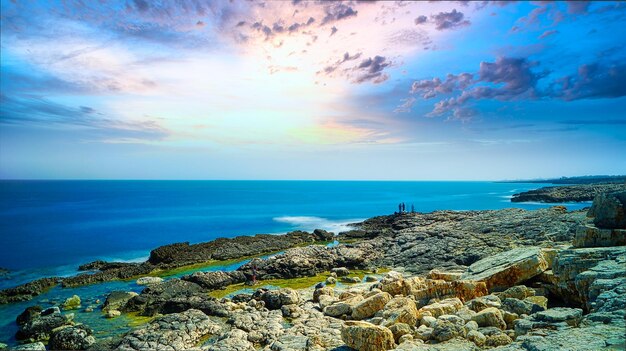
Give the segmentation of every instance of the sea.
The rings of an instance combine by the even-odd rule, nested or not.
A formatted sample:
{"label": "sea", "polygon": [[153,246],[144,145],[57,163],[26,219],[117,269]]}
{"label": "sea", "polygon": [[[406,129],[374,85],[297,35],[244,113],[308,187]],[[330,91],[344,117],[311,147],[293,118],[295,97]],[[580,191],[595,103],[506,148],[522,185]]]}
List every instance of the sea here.
{"label": "sea", "polygon": [[[150,250],[158,246],[178,242],[199,243],[219,238],[261,233],[280,234],[295,230],[325,229],[336,233],[350,229],[350,224],[375,216],[395,213],[403,202],[407,211],[428,212],[439,210],[480,210],[510,208],[538,209],[556,205],[537,203],[510,203],[512,194],[546,186],[551,184],[474,181],[171,181],[45,180],[1,180],[0,185],[0,266],[9,272],[0,273],[0,289],[11,287],[42,277],[53,276],[67,276],[77,274],[78,265],[96,260],[121,261],[143,261],[148,258]],[[140,290],[139,286],[123,282],[110,282],[76,289],[55,288],[32,301],[0,306],[0,342],[11,341],[16,328],[14,319],[25,307],[38,303],[55,303],[74,293],[102,297],[111,289]],[[101,323],[99,314],[78,313],[77,318],[91,324]],[[565,203],[568,209],[582,209],[590,203]],[[212,266],[208,270],[238,268],[237,264],[227,267]]]}

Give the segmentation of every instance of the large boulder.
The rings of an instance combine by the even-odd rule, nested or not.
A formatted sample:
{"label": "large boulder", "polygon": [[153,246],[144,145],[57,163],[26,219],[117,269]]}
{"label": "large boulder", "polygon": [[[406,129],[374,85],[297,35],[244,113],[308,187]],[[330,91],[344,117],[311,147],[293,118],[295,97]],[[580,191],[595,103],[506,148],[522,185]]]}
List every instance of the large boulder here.
{"label": "large boulder", "polygon": [[505,322],[501,312],[498,308],[490,307],[482,310],[472,317],[472,320],[476,322],[480,327],[496,327],[500,329],[506,329],[506,322]]}
{"label": "large boulder", "polygon": [[107,297],[104,303],[102,309],[104,313],[111,310],[119,310],[125,306],[128,302],[130,300],[134,297],[138,295],[138,294],[134,292],[116,291],[112,291]]}
{"label": "large boulder", "polygon": [[626,229],[626,191],[620,191],[622,192],[607,193],[603,193],[596,196],[592,205],[588,213],[588,217],[594,217],[594,223],[598,228],[619,229]]}
{"label": "large boulder", "polygon": [[275,310],[279,309],[284,305],[289,305],[296,304],[300,302],[300,298],[299,294],[296,290],[289,288],[282,288],[277,290],[258,289],[253,296],[253,297],[260,300],[264,302],[266,307],[271,310]]}
{"label": "large boulder", "polygon": [[341,336],[346,345],[358,351],[381,351],[393,349],[395,345],[393,333],[387,328],[369,323],[360,321],[347,321],[341,332]]}
{"label": "large boulder", "polygon": [[84,350],[88,348],[96,342],[91,329],[83,325],[78,325],[70,327],[63,328],[53,334],[49,341],[48,345],[51,350]]}
{"label": "large boulder", "polygon": [[385,292],[381,292],[369,297],[355,305],[352,310],[352,317],[357,320],[368,318],[372,317],[375,313],[383,309],[387,303],[392,299],[391,295]]}
{"label": "large boulder", "polygon": [[540,274],[549,268],[551,264],[551,254],[544,249],[537,247],[522,247],[490,256],[471,265],[461,278],[465,280],[472,280],[485,282],[488,289],[505,289],[523,282]]}
{"label": "large boulder", "polygon": [[18,325],[22,325],[27,323],[33,320],[34,319],[39,317],[42,311],[42,307],[37,305],[36,306],[32,306],[28,307],[16,318],[16,322]]}

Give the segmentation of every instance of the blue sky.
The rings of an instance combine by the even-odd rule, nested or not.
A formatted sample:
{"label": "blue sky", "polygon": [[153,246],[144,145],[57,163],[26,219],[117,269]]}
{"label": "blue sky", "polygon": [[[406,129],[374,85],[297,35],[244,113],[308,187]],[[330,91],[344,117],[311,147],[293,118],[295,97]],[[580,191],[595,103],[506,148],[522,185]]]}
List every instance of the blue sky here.
{"label": "blue sky", "polygon": [[0,105],[0,178],[105,179],[451,179],[484,180],[626,173],[626,44],[626,4],[621,2],[462,2],[423,2],[203,1],[197,0],[84,2],[80,1],[26,2],[3,1],[1,18]]}

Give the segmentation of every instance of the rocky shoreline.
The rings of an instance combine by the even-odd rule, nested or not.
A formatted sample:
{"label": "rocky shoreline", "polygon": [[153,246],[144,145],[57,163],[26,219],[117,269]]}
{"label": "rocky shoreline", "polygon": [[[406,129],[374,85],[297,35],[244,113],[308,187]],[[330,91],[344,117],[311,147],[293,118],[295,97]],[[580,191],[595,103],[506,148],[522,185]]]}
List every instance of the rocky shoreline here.
{"label": "rocky shoreline", "polygon": [[327,242],[334,239],[334,235],[326,231],[317,229],[312,233],[301,231],[296,231],[281,235],[258,234],[254,236],[240,236],[232,238],[220,238],[210,242],[190,245],[188,242],[171,244],[159,247],[151,251],[149,259],[145,262],[133,263],[96,261],[79,266],[79,270],[92,272],[64,278],[55,277],[43,278],[12,288],[5,289],[0,291],[0,304],[22,301],[27,301],[57,285],[64,287],[74,287],[116,280],[124,280],[142,276],[161,271],[222,260],[233,259],[238,259],[281,251],[295,246]]}
{"label": "rocky shoreline", "polygon": [[[337,235],[340,245],[330,247],[318,245],[301,246],[309,240],[327,239],[330,233],[295,233],[285,241],[295,245],[272,257],[254,259],[233,271],[198,272],[165,280],[153,277],[141,278],[146,287],[139,294],[122,291],[112,292],[99,307],[104,317],[115,318],[123,313],[154,318],[119,338],[98,339],[89,327],[73,322],[72,314],[55,307],[44,310],[34,305],[17,318],[22,349],[49,349],[186,350],[357,350],[361,351],[404,350],[586,350],[621,350],[625,348],[626,268],[626,192],[597,195],[589,211],[568,211],[562,206],[533,211],[510,209],[494,211],[443,211],[375,217],[356,225],[354,230]],[[236,242],[227,241],[229,250],[219,251],[218,244],[176,244],[157,249],[148,262],[140,264],[94,262],[81,268],[102,272],[114,271],[116,275],[134,273],[141,265],[175,267],[203,259],[255,252],[260,248],[238,248]],[[286,282],[287,287],[269,289],[252,285],[255,279],[260,286],[279,280]],[[289,287],[289,282],[308,278],[306,287]],[[219,291],[234,292],[225,298],[210,296]],[[77,303],[73,297],[64,304],[71,307]]]}
{"label": "rocky shoreline", "polygon": [[533,202],[554,203],[577,202],[589,202],[593,200],[595,196],[603,193],[625,191],[626,189],[626,183],[622,182],[616,183],[601,183],[583,184],[563,186],[557,186],[545,187],[512,195],[511,202]]}

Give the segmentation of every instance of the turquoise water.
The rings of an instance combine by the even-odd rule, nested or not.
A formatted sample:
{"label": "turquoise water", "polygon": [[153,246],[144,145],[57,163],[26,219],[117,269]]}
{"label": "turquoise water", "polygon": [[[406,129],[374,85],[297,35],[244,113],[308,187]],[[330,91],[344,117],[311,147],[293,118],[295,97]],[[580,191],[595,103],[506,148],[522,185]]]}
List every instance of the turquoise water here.
{"label": "turquoise water", "polygon": [[[348,229],[347,224],[373,216],[394,213],[399,202],[405,202],[408,210],[413,203],[416,211],[425,212],[444,209],[459,210],[497,209],[511,207],[535,209],[552,205],[510,203],[509,198],[514,193],[545,186],[541,184],[478,182],[423,182],[263,181],[0,181],[0,266],[10,269],[10,275],[0,281],[0,288],[10,287],[42,276],[74,275],[78,265],[95,259],[118,260],[145,260],[151,249],[157,246],[180,241],[200,242],[222,237],[260,233],[283,233],[294,229],[310,230],[321,228],[337,232]],[[84,308],[104,298],[112,290],[142,290],[133,282],[109,282],[84,287],[69,289],[55,288],[31,301],[0,306],[0,342],[14,343],[13,336],[18,329],[13,319],[27,307],[36,304],[46,306],[63,301],[74,294],[81,296]],[[105,320],[99,311],[88,313],[74,310],[76,320],[106,332],[96,335],[102,337],[128,330],[128,317]],[[233,270],[246,261],[224,266],[207,267],[203,270]],[[580,208],[589,204],[566,204],[569,209]]]}

